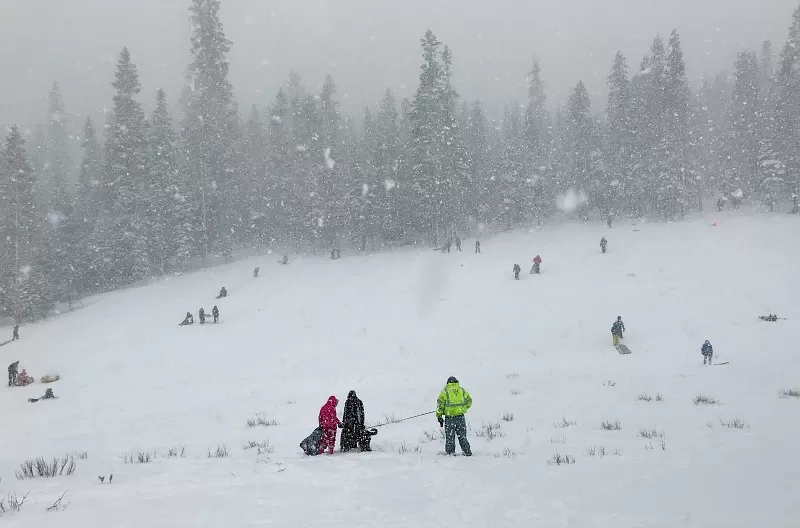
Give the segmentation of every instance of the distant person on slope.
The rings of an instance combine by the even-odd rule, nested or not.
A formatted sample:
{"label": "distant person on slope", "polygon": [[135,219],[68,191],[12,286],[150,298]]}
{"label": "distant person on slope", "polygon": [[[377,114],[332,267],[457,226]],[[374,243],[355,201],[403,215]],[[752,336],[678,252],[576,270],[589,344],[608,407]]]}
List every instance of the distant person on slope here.
{"label": "distant person on slope", "polygon": [[542,262],[541,256],[537,255],[533,260],[533,265],[531,269],[530,274],[540,274],[540,266]]}
{"label": "distant person on slope", "polygon": [[183,326],[193,324],[194,320],[193,319],[193,315],[189,312],[187,312],[185,318],[179,325],[179,326]]}
{"label": "distant person on slope", "polygon": [[701,352],[704,358],[704,364],[711,365],[713,356],[713,348],[709,340],[706,340],[703,344],[701,348]]}
{"label": "distant person on slope", "polygon": [[217,306],[215,305],[212,309],[213,322],[216,323],[218,322],[219,316],[219,311]]}
{"label": "distant person on slope", "polygon": [[43,397],[39,398],[29,398],[28,401],[33,403],[38,401],[40,400],[55,399],[58,397],[55,397],[52,389],[48,388],[45,393]]}
{"label": "distant person on slope", "polygon": [[456,237],[455,242],[457,251],[462,251],[461,246],[461,239],[458,237]]}
{"label": "distant person on slope", "polygon": [[284,255],[281,261],[278,262],[283,265],[287,265],[289,262],[288,256],[286,255]]}
{"label": "distant person on slope", "polygon": [[445,451],[447,455],[455,455],[455,440],[457,436],[462,452],[467,456],[472,456],[471,447],[466,436],[467,430],[465,418],[465,414],[472,405],[472,399],[469,393],[461,387],[457,379],[452,376],[447,379],[446,385],[438,396],[436,416],[440,426],[445,428]]}
{"label": "distant person on slope", "polygon": [[601,250],[603,254],[605,254],[607,250],[607,241],[605,237],[602,237],[600,243]]}
{"label": "distant person on slope", "polygon": [[259,266],[254,269],[253,277],[256,278],[257,278],[260,270]]}
{"label": "distant person on slope", "polygon": [[12,332],[12,341],[18,340],[19,338],[19,325],[18,323],[14,325]]}
{"label": "distant person on slope", "polygon": [[206,319],[205,313],[203,308],[200,308],[199,313],[199,318],[200,324],[204,324],[205,322],[205,317]]}
{"label": "distant person on slope", "polygon": [[8,366],[8,386],[10,387],[16,385],[17,383],[19,361],[15,361]]}
{"label": "distant person on slope", "polygon": [[476,240],[475,247],[475,252],[476,254],[480,254],[481,252],[481,245],[479,240]]}
{"label": "distant person on slope", "polygon": [[227,296],[227,289],[223,286],[220,291],[218,297],[217,295],[217,299],[223,298]]}
{"label": "distant person on slope", "polygon": [[365,451],[362,439],[364,435],[365,423],[365,419],[363,403],[357,396],[355,391],[351,390],[349,393],[344,406],[343,421],[343,428],[340,439],[341,451],[344,452],[360,447]]}
{"label": "distant person on slope", "polygon": [[336,437],[336,428],[344,426],[336,415],[336,408],[338,404],[338,399],[334,396],[330,396],[326,404],[320,409],[319,416],[319,426],[322,430],[322,438],[320,442],[319,454],[322,454],[327,448],[332,456],[335,447]]}
{"label": "distant person on slope", "polygon": [[623,338],[623,332],[625,331],[625,327],[620,315],[617,319],[613,324],[611,329],[613,346],[619,345],[619,341]]}
{"label": "distant person on slope", "polygon": [[519,264],[514,264],[513,268],[514,276],[515,280],[519,280],[519,276],[521,271],[521,266],[520,268]]}

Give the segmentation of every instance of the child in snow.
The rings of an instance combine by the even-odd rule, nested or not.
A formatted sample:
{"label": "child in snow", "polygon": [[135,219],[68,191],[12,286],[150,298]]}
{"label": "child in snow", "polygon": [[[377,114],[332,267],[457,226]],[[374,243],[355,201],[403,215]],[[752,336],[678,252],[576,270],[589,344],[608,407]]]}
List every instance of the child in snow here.
{"label": "child in snow", "polygon": [[44,396],[40,398],[29,398],[28,401],[34,403],[32,402],[36,402],[40,400],[52,399],[56,399],[58,397],[55,397],[52,389],[48,388],[46,391]]}
{"label": "child in snow", "polygon": [[17,375],[16,384],[19,386],[25,386],[33,382],[33,378],[29,377],[25,369],[24,369]]}
{"label": "child in snow", "polygon": [[322,454],[327,447],[329,454],[333,454],[336,440],[336,431],[337,427],[341,428],[343,425],[336,415],[336,408],[338,404],[338,399],[334,396],[330,396],[326,404],[320,409],[319,416],[319,425],[322,430],[322,437],[319,449],[319,454]]}
{"label": "child in snow", "polygon": [[518,264],[514,264],[513,269],[514,274],[514,278],[517,280],[519,280],[519,275],[521,271],[521,268]]}
{"label": "child in snow", "polygon": [[179,324],[179,326],[183,326],[193,324],[193,315],[189,312],[187,312],[186,315],[185,319]]}
{"label": "child in snow", "polygon": [[704,358],[704,364],[711,365],[713,356],[713,348],[709,340],[706,340],[703,344],[701,348],[701,352]]}
{"label": "child in snow", "polygon": [[623,338],[623,332],[625,331],[625,327],[620,315],[617,319],[611,329],[613,346],[619,345],[619,341]]}
{"label": "child in snow", "polygon": [[530,274],[539,274],[540,272],[540,265],[542,261],[541,257],[538,254],[533,260],[533,265],[531,269]]}
{"label": "child in snow", "polygon": [[215,305],[212,309],[213,322],[216,323],[218,322],[219,316],[219,311],[217,306]]}
{"label": "child in snow", "polygon": [[602,236],[600,243],[601,250],[603,254],[605,254],[607,249],[607,241],[604,236],[603,238]]}
{"label": "child in snow", "polygon": [[200,324],[204,324],[206,316],[203,308],[200,308],[199,313],[199,318]]}

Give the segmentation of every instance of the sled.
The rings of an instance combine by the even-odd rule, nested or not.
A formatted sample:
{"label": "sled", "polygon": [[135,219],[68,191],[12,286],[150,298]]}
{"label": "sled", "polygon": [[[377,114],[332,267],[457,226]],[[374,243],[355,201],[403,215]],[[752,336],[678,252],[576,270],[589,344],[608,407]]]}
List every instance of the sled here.
{"label": "sled", "polygon": [[726,362],[716,363],[718,364],[713,364],[713,366],[718,366],[725,365],[731,363],[728,361],[724,361]]}
{"label": "sled", "polygon": [[60,376],[57,374],[53,375],[46,375],[41,377],[40,380],[41,383],[51,383],[60,380]]}
{"label": "sled", "polygon": [[621,355],[627,355],[632,353],[632,352],[625,344],[619,343],[621,344],[615,345],[615,347]]}
{"label": "sled", "polygon": [[303,450],[307,456],[314,456],[319,454],[319,446],[322,439],[323,433],[322,428],[318,427],[307,437],[302,441],[299,445]]}
{"label": "sled", "polygon": [[785,320],[788,318],[783,318],[779,317],[769,318],[769,316],[759,316],[759,319],[764,321],[771,322],[776,322],[780,320]]}

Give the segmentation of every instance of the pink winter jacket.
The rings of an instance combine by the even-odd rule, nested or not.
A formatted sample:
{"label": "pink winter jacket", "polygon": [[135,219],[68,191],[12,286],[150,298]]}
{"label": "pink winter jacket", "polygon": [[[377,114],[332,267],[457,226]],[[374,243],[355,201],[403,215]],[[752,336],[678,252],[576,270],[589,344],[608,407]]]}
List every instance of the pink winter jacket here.
{"label": "pink winter jacket", "polygon": [[326,404],[320,409],[319,418],[319,426],[324,429],[335,429],[340,422],[336,414],[336,407],[338,404],[338,399],[334,396],[330,396]]}

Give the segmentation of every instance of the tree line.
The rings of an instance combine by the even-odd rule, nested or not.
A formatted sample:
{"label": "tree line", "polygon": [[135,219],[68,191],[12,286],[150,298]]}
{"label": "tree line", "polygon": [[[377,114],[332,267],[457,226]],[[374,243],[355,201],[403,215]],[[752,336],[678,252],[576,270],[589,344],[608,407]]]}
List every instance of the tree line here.
{"label": "tree line", "polygon": [[389,89],[378,106],[356,118],[341,113],[334,79],[328,74],[318,94],[308,90],[293,71],[268,108],[252,107],[243,120],[228,75],[229,42],[219,19],[220,0],[193,0],[189,10],[193,30],[185,88],[178,98],[182,116],[173,118],[167,94],[158,89],[153,113],[147,117],[142,108],[138,70],[128,49],[121,50],[113,83],[115,92],[106,123],[100,128],[88,117],[84,125],[79,170],[71,157],[67,115],[58,83],[53,83],[47,117],[28,148],[19,127],[11,127],[0,156],[0,312],[20,320],[45,316],[54,305],[171,272],[185,270],[246,248],[293,247],[301,251],[350,245],[362,250],[418,241],[433,243],[492,224],[501,230],[541,221],[562,209],[587,219],[589,215],[679,218],[710,199],[737,204],[749,200],[798,213],[800,146],[800,7],[793,13],[787,42],[777,55],[768,41],[759,49],[739,52],[732,74],[722,73],[693,90],[688,83],[679,33],[674,30],[666,41],[658,36],[634,70],[621,52],[614,57],[608,78],[609,94],[604,111],[593,110],[587,88],[579,81],[564,104],[551,113],[547,108],[542,70],[534,60],[527,75],[528,99],[506,105],[502,118],[490,118],[480,101],[461,101],[452,81],[453,52],[429,30],[421,40],[422,64],[415,96],[398,101]]}

